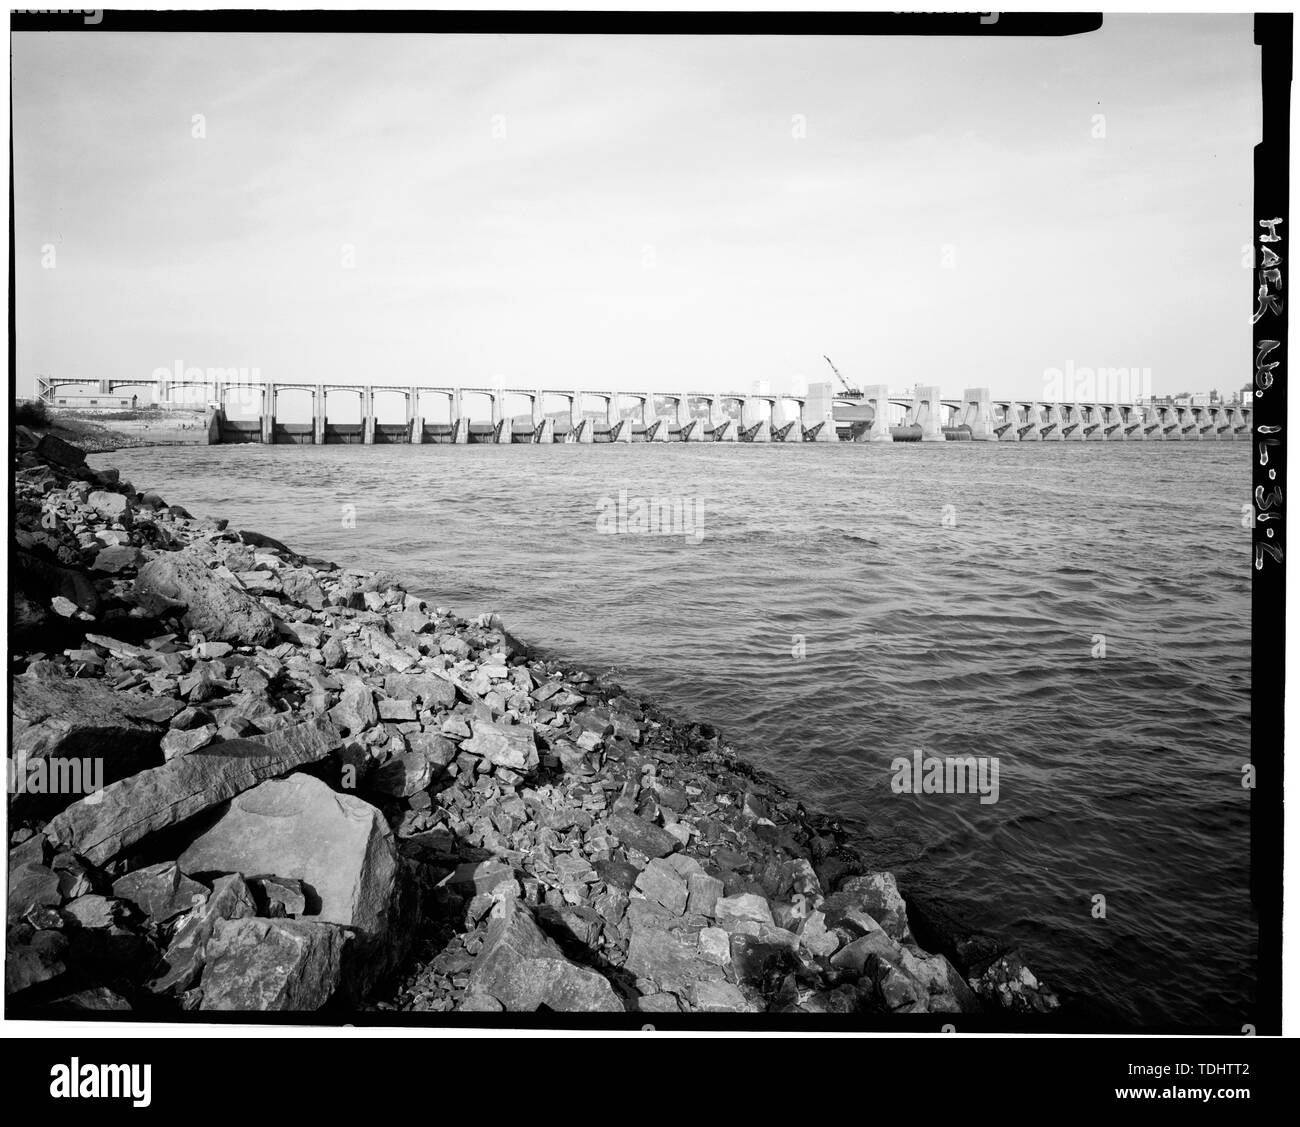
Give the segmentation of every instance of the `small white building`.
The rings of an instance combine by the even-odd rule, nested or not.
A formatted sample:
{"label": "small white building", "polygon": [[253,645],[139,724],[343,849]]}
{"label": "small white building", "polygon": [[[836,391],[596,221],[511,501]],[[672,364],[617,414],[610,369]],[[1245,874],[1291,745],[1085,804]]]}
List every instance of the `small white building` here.
{"label": "small white building", "polygon": [[131,395],[112,393],[89,392],[56,395],[50,402],[52,407],[91,411],[132,410],[138,407],[138,395]]}

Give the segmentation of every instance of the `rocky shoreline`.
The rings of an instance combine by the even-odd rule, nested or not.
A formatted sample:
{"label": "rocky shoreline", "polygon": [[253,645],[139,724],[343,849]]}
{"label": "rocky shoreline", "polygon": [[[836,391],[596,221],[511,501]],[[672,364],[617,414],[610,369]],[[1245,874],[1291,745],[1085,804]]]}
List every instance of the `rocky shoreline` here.
{"label": "rocky shoreline", "polygon": [[737,757],[709,725],[681,722],[608,682],[528,652],[492,614],[465,621],[403,589],[397,578],[303,557],[270,537],[201,517],[85,464],[81,449],[18,427],[15,484],[6,1000],[10,1016],[39,1017],[120,1011],[156,1021],[187,1013],[307,1011],[341,1021],[358,1012],[780,1012],[893,1014],[1050,1013],[1059,1002],[1014,952],[985,937],[944,936],[933,954],[917,943],[943,930],[909,909],[889,872],[874,871],[834,821],[817,816]]}

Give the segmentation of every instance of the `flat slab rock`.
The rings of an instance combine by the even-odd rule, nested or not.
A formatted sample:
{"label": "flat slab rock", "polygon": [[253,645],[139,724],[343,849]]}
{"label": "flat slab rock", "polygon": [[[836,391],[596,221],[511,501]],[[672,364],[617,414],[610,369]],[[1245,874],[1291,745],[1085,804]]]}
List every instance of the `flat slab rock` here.
{"label": "flat slab rock", "polygon": [[467,988],[469,995],[485,994],[497,1000],[508,1011],[535,1011],[543,1007],[556,1012],[624,1012],[626,1008],[607,980],[594,970],[578,966],[567,959],[554,942],[545,936],[526,907],[512,898],[500,903],[490,924],[485,942],[477,957]]}
{"label": "flat slab rock", "polygon": [[98,866],[155,832],[186,820],[237,795],[263,781],[325,757],[340,743],[337,730],[326,720],[320,719],[253,739],[235,739],[201,749],[107,786],[102,792],[76,802],[55,817],[45,829],[51,841],[67,845]]}
{"label": "flat slab rock", "polygon": [[472,721],[473,737],[462,744],[464,749],[485,758],[494,765],[522,772],[530,772],[538,766],[539,758],[532,725],[503,725],[476,718]]}
{"label": "flat slab rock", "polygon": [[162,924],[193,908],[196,897],[203,902],[208,898],[210,889],[185,875],[175,862],[164,862],[129,872],[116,880],[112,887],[114,897],[131,901],[153,922]]}
{"label": "flat slab rock", "polygon": [[283,779],[269,780],[235,798],[223,815],[192,842],[177,861],[183,871],[194,874],[239,872],[250,878],[264,873],[302,881],[307,896],[306,915],[356,929],[367,936],[378,936],[386,930],[397,876],[397,855],[393,834],[379,810],[360,798],[336,792],[315,777],[297,774]]}
{"label": "flat slab rock", "polygon": [[609,830],[625,845],[635,849],[651,858],[667,856],[680,846],[678,839],[664,829],[634,814],[619,811],[612,814],[608,820]]}

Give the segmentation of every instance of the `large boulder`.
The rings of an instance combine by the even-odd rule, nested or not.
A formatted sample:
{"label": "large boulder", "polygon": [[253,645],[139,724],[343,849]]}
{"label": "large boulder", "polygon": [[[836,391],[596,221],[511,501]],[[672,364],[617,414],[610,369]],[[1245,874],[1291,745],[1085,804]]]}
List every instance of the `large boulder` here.
{"label": "large boulder", "polygon": [[322,609],[325,604],[325,595],[312,569],[302,568],[300,569],[286,569],[280,572],[279,577],[281,582],[283,594],[286,600],[316,610]]}
{"label": "large boulder", "polygon": [[526,907],[512,897],[499,902],[490,923],[486,939],[476,959],[467,987],[467,994],[486,994],[496,999],[508,1011],[535,1011],[543,1007],[555,1012],[623,1012],[625,1008],[608,981],[597,972],[570,962],[555,943],[545,936]]}
{"label": "large boulder", "polygon": [[635,885],[647,899],[662,906],[675,916],[680,916],[685,912],[688,901],[688,886],[676,869],[663,859],[657,858],[649,863],[636,879]]}
{"label": "large boulder", "polygon": [[120,781],[68,807],[51,821],[45,831],[51,840],[69,847],[99,866],[152,833],[184,821],[247,790],[261,782],[324,758],[341,743],[337,730],[327,719],[319,719],[252,739],[235,739],[212,745]]}
{"label": "large boulder", "polygon": [[850,877],[842,882],[836,892],[825,900],[822,906],[828,924],[834,926],[844,921],[855,922],[855,917],[864,914],[877,923],[891,938],[900,943],[911,941],[912,937],[908,922],[906,904],[891,873],[885,871]]}
{"label": "large boulder", "polygon": [[864,981],[869,981],[880,1003],[891,1013],[919,1013],[930,1012],[928,1006],[928,991],[925,985],[898,965],[883,956],[871,955],[866,961]]}
{"label": "large boulder", "polygon": [[268,781],[234,799],[225,813],[191,843],[178,860],[181,869],[191,874],[240,872],[247,877],[265,874],[301,879],[308,895],[306,915],[352,928],[368,937],[378,937],[386,930],[396,882],[397,860],[393,833],[377,808],[354,796],[338,793],[316,778],[299,773],[284,779]]}
{"label": "large boulder", "polygon": [[124,571],[138,566],[142,558],[142,554],[139,549],[129,545],[105,547],[98,552],[91,566],[91,570],[98,573],[117,575]]}
{"label": "large boulder", "polygon": [[636,978],[638,987],[645,993],[666,992],[689,998],[699,982],[722,980],[724,971],[702,953],[698,945],[685,940],[678,932],[638,919],[632,920],[632,933],[624,969]]}
{"label": "large boulder", "polygon": [[503,725],[475,718],[472,723],[473,736],[462,744],[463,749],[487,759],[493,765],[525,773],[533,771],[539,764],[539,757],[534,736],[534,728],[530,725]]}
{"label": "large boulder", "polygon": [[454,684],[445,677],[434,674],[403,674],[395,673],[386,676],[384,684],[385,693],[393,699],[414,701],[424,707],[449,708],[454,706],[457,698]]}
{"label": "large boulder", "polygon": [[159,554],[140,568],[135,583],[136,598],[146,609],[157,613],[179,607],[184,607],[183,624],[188,630],[200,632],[207,640],[249,645],[268,645],[276,634],[274,619],[260,601],[210,571],[203,559],[190,550]]}
{"label": "large boulder", "polygon": [[340,984],[345,933],[339,928],[322,922],[281,919],[244,918],[218,921],[213,935],[207,944],[201,984],[202,994],[200,1009],[226,1011],[278,1011],[301,1012],[318,1010],[330,1000]]}
{"label": "large boulder", "polygon": [[860,976],[865,972],[868,960],[874,956],[899,965],[903,959],[904,949],[882,930],[878,926],[848,943],[830,958],[831,966],[850,972],[856,976]]}
{"label": "large boulder", "polygon": [[977,997],[956,968],[943,954],[927,954],[920,951],[904,948],[899,963],[900,967],[922,984],[928,992],[927,1011],[931,1013],[966,1013],[979,1012],[982,1008]]}
{"label": "large boulder", "polygon": [[359,678],[353,678],[344,687],[338,703],[329,712],[331,719],[350,736],[356,737],[379,721],[379,714],[375,703],[373,691]]}
{"label": "large boulder", "polygon": [[[13,718],[13,761],[54,760],[99,761],[98,784],[110,784],[162,761],[159,743],[163,728],[138,717],[139,698],[116,692],[101,681],[23,676],[11,679],[11,707]],[[66,806],[77,795],[64,795],[54,806]]]}
{"label": "large boulder", "polygon": [[85,452],[78,447],[52,434],[44,434],[40,439],[36,449],[37,455],[47,461],[70,470],[77,470],[85,467]]}
{"label": "large boulder", "polygon": [[764,897],[754,893],[741,893],[737,895],[716,899],[714,914],[718,922],[718,926],[728,931],[741,930],[740,925],[746,921],[762,924],[775,925],[769,903]]}
{"label": "large boulder", "polygon": [[103,519],[129,526],[134,508],[129,498],[121,493],[102,490],[95,490],[88,495],[87,504]]}

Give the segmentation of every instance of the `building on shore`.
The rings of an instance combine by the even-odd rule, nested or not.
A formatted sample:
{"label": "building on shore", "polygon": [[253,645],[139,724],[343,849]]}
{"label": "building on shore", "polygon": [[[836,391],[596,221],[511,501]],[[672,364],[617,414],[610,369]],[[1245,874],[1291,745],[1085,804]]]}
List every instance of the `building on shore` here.
{"label": "building on shore", "polygon": [[50,402],[51,407],[91,411],[133,410],[139,407],[139,396],[134,394],[100,393],[72,393],[57,395]]}

